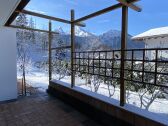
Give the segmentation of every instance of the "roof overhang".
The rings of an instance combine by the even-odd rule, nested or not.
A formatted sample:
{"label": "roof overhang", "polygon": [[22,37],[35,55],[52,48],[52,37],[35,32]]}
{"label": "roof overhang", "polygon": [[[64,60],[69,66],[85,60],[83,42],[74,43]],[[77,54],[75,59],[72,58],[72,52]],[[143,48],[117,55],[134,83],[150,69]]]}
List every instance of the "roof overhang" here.
{"label": "roof overhang", "polygon": [[162,34],[158,35],[149,36],[139,37],[132,37],[131,39],[135,41],[142,41],[150,39],[154,39],[161,38],[168,37],[168,34]]}
{"label": "roof overhang", "polygon": [[145,40],[152,39],[161,38],[168,37],[168,27],[159,27],[161,28],[157,28],[151,29],[142,33],[137,35],[133,37],[132,36],[132,40],[140,41]]}
{"label": "roof overhang", "polygon": [[15,19],[18,15],[20,13],[14,12],[17,10],[21,10],[27,5],[30,0],[1,0],[0,3],[0,12],[4,12],[2,13],[0,13],[0,20],[1,18],[0,22],[0,26],[5,26],[3,25],[8,26],[15,20]]}

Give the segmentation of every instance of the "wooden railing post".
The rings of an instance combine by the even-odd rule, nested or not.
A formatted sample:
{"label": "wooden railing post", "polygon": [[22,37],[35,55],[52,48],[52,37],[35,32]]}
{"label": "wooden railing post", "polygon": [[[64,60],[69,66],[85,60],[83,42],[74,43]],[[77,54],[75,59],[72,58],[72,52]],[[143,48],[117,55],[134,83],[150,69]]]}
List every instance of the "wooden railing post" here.
{"label": "wooden railing post", "polygon": [[74,10],[71,10],[71,87],[73,88],[75,84],[75,78],[74,63],[74,59],[75,45],[75,25],[73,21],[75,20],[75,17]]}
{"label": "wooden railing post", "polygon": [[120,106],[124,106],[125,102],[125,85],[124,80],[125,82],[124,78],[124,74],[125,60],[126,53],[125,52],[127,40],[128,24],[128,8],[127,6],[123,6],[122,9],[122,26],[121,41],[121,62],[120,77]]}
{"label": "wooden railing post", "polygon": [[155,54],[155,72],[154,83],[156,86],[157,82],[157,78],[158,68],[158,49],[154,50],[156,51]]}
{"label": "wooden railing post", "polygon": [[48,40],[49,46],[48,46],[49,60],[48,62],[49,66],[49,82],[52,78],[52,60],[51,47],[52,39],[52,35],[51,30],[52,32],[52,25],[50,20],[49,22],[49,29]]}

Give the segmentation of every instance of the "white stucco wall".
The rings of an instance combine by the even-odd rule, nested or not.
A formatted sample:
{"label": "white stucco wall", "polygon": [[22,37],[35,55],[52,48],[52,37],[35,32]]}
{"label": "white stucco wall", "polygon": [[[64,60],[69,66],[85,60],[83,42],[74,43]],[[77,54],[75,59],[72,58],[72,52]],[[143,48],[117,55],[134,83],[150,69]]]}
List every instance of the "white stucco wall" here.
{"label": "white stucco wall", "polygon": [[[168,37],[163,37],[165,38],[159,37],[158,38],[154,38],[148,39],[145,40],[145,48],[168,48]],[[155,59],[155,51],[148,51],[146,54],[146,56],[150,59]],[[159,56],[157,57],[161,57],[168,58],[168,50],[164,51],[160,51],[158,52],[159,54],[158,53]]]}
{"label": "white stucco wall", "polygon": [[12,99],[16,99],[17,97],[17,81],[16,76],[17,78],[16,65],[16,33],[15,29],[14,29],[3,27],[0,26],[0,101],[10,100]]}

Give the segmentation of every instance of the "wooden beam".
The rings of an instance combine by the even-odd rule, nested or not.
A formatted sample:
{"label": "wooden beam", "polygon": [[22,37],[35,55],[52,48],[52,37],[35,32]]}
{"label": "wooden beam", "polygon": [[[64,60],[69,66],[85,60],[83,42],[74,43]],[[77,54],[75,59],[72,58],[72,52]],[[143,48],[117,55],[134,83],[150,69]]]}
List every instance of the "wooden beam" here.
{"label": "wooden beam", "polygon": [[52,54],[51,50],[52,40],[52,32],[51,34],[52,26],[51,21],[49,21],[49,31],[48,40],[49,44],[48,48],[49,62],[48,60],[49,68],[49,83],[52,78]]}
{"label": "wooden beam", "polygon": [[103,14],[111,11],[122,7],[123,5],[120,3],[117,4],[112,6],[111,6],[99,11],[93,13],[78,19],[73,22],[76,23],[84,21],[89,19]]}
{"label": "wooden beam", "polygon": [[[129,3],[128,0],[116,0],[118,1],[124,5],[136,11],[141,12],[143,10],[141,8],[136,5],[132,3]],[[139,1],[140,0],[138,0],[138,1]]]}
{"label": "wooden beam", "polygon": [[125,51],[127,42],[128,28],[128,8],[127,6],[123,6],[122,9],[122,25],[121,40],[121,61],[120,76],[120,106],[124,106],[125,102],[125,81],[124,76],[125,62],[125,58],[126,54]]}
{"label": "wooden beam", "polygon": [[[73,22],[76,23],[84,21],[89,19],[103,14],[117,9],[122,7],[124,5],[121,3],[117,3],[119,4],[116,4],[101,10],[88,15],[78,19]],[[128,4],[136,2],[139,0],[130,0],[128,3],[130,3]]]}
{"label": "wooden beam", "polygon": [[71,46],[63,46],[61,47],[51,48],[51,50],[56,50],[67,49],[71,49]]}
{"label": "wooden beam", "polygon": [[[48,33],[50,32],[46,30],[37,29],[26,27],[19,26],[13,25],[8,25],[10,26],[6,26],[8,27],[20,29],[30,30],[35,31]],[[60,34],[57,32],[53,32],[51,31],[52,34]]]}
{"label": "wooden beam", "polygon": [[20,11],[24,9],[24,7],[28,4],[30,0],[21,0],[21,1],[15,10],[9,18],[5,24],[5,26],[7,26],[11,25],[11,23],[15,20],[19,13],[17,12],[16,11],[16,10]]}
{"label": "wooden beam", "polygon": [[[42,14],[41,14],[34,12],[26,10],[21,10],[23,11],[15,11],[17,12],[26,14],[38,17],[47,19],[60,22],[68,24],[72,24],[70,23],[72,22],[64,19],[58,18],[55,17]],[[79,23],[74,24],[82,27],[85,27],[85,24],[83,23],[77,22]]]}
{"label": "wooden beam", "polygon": [[75,45],[75,24],[73,23],[75,18],[75,14],[74,10],[71,10],[71,23],[72,21],[71,26],[71,87],[73,88],[75,84],[75,79],[74,64],[74,59]]}

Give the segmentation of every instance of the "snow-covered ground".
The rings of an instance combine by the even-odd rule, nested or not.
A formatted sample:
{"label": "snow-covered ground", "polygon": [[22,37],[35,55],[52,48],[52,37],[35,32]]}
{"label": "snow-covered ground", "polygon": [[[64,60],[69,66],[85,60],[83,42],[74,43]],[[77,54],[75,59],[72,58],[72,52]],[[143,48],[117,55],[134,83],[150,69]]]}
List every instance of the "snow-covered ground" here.
{"label": "snow-covered ground", "polygon": [[[46,71],[38,69],[39,68],[33,68],[27,73],[26,74],[26,80],[28,84],[32,85],[32,86],[37,88],[42,91],[46,91],[47,87],[48,89],[49,82],[48,78],[48,74]],[[168,108],[167,110],[168,104],[168,100],[163,98],[157,98],[150,106],[148,111],[153,112],[151,113],[156,113],[156,117],[158,115],[159,118],[168,118]],[[138,94],[135,92],[129,92],[129,98],[128,96],[127,104],[131,104],[132,105],[139,108],[140,106],[140,100]],[[94,86],[92,85],[86,84],[85,85],[86,81],[85,79],[81,79],[80,77],[76,77],[76,82],[77,86],[83,89],[85,89],[89,91],[94,92]],[[97,93],[102,95],[105,96],[109,97],[109,92],[107,84],[101,83],[99,88],[97,91]],[[115,92],[113,96],[111,96],[111,98],[119,101],[120,97],[120,90],[119,88],[115,88]],[[67,83],[70,83],[71,79],[71,77],[69,76],[64,76],[66,77],[60,80]],[[20,72],[18,72],[18,79],[22,79],[20,78],[22,77]],[[110,87],[111,91],[112,94],[113,92],[113,87]],[[52,78],[57,78],[57,76],[55,76]],[[142,111],[146,111],[148,110],[144,110]]]}
{"label": "snow-covered ground", "polygon": [[[47,87],[48,89],[49,81],[47,72],[41,70],[36,68],[32,68],[29,72],[26,73],[26,82],[32,86],[36,88],[37,88],[42,91],[46,91]],[[20,71],[18,71],[17,74],[17,79],[21,79],[22,77],[22,75]]]}

